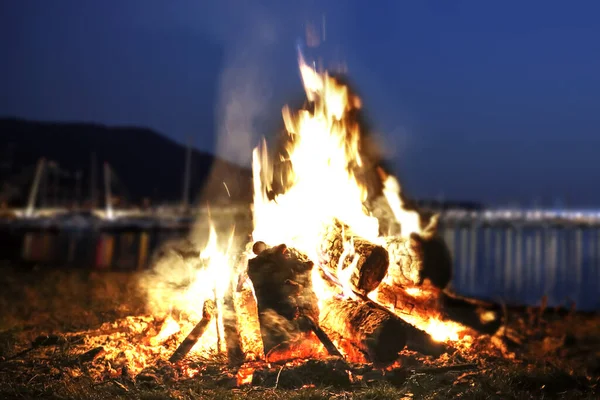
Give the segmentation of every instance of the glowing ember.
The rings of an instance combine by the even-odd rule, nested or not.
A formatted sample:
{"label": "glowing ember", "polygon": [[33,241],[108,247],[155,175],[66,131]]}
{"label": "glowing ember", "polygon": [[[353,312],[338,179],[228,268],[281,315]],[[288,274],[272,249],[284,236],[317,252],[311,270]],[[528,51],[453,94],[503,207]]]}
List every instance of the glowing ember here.
{"label": "glowing ember", "polygon": [[177,322],[169,315],[165,321],[160,331],[156,336],[151,339],[151,344],[156,346],[161,344],[173,335],[179,332],[181,328]]}
{"label": "glowing ember", "polygon": [[249,367],[243,367],[238,370],[238,371],[236,375],[237,381],[237,386],[241,386],[249,384],[251,384],[253,379],[254,369],[255,368]]}

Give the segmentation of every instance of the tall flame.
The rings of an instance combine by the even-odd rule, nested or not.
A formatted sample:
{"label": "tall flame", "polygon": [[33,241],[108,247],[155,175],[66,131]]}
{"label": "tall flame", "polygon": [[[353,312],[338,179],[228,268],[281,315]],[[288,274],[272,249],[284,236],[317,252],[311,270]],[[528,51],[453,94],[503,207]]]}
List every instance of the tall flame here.
{"label": "tall flame", "polygon": [[210,327],[198,342],[192,349],[192,353],[203,355],[213,354],[224,350],[223,328],[223,301],[233,276],[233,262],[231,254],[233,238],[233,230],[225,245],[219,243],[217,234],[214,224],[210,220],[209,233],[207,243],[201,250],[197,259],[191,259],[183,257],[175,253],[171,256],[161,260],[155,267],[152,273],[144,277],[143,284],[147,289],[149,307],[155,316],[166,315],[166,319],[157,335],[151,339],[151,344],[156,346],[176,335],[180,343],[202,317],[203,303],[209,299],[216,302],[217,311],[217,318],[211,322]]}
{"label": "tall flame", "polygon": [[[283,150],[278,154],[269,154],[265,139],[253,152],[254,204],[254,223],[253,240],[260,240],[272,246],[284,243],[301,251],[319,265],[321,232],[335,220],[343,222],[355,234],[376,244],[385,245],[385,239],[379,235],[379,221],[367,211],[364,204],[368,194],[367,188],[359,180],[355,174],[363,165],[360,151],[362,134],[359,124],[351,114],[361,108],[361,101],[348,88],[326,72],[321,73],[309,65],[300,57],[300,71],[309,105],[295,114],[286,106],[282,113],[288,137]],[[412,233],[421,233],[419,213],[404,208],[397,179],[380,171],[384,195],[401,229],[401,237],[408,238]],[[453,340],[457,338],[457,326],[442,320],[438,315],[413,317],[410,322],[431,334],[437,340]],[[345,259],[352,261],[356,260],[353,243],[345,243],[337,275],[344,296],[354,296],[349,284],[351,268],[341,269]],[[321,304],[324,298],[333,295],[324,283],[319,272],[314,272],[313,285]],[[277,165],[285,164],[289,167],[277,171]],[[274,185],[280,185],[279,191],[275,190]],[[393,311],[393,306],[386,305]]]}
{"label": "tall flame", "polygon": [[373,241],[378,241],[379,226],[377,219],[367,214],[364,209],[367,191],[356,179],[353,169],[362,165],[359,149],[360,141],[360,130],[357,124],[346,118],[346,113],[357,105],[346,87],[327,74],[320,74],[301,60],[300,69],[308,100],[314,103],[314,111],[302,110],[294,115],[287,106],[283,110],[283,118],[289,137],[284,153],[290,158],[276,161],[290,163],[291,169],[285,177],[288,184],[284,192],[271,201],[266,194],[271,187],[272,168],[265,141],[253,151],[253,175],[255,184],[254,205],[254,240],[260,240],[270,245],[285,243],[292,245],[313,259],[317,258],[319,234],[326,225],[337,219],[352,227],[356,234]]}
{"label": "tall flame", "polygon": [[[366,186],[357,176],[365,164],[361,157],[361,127],[354,116],[361,106],[361,100],[337,79],[308,65],[300,58],[300,71],[309,106],[294,113],[286,106],[282,113],[287,135],[285,142],[277,154],[270,154],[265,139],[253,151],[252,163],[254,187],[253,218],[253,241],[262,241],[271,247],[283,243],[302,252],[317,265],[323,261],[322,247],[322,232],[337,222],[352,231],[352,235],[343,235],[343,253],[339,260],[335,279],[339,287],[334,290],[319,272],[319,268],[313,268],[312,284],[320,305],[335,295],[355,297],[351,283],[352,266],[359,261],[352,239],[354,235],[384,247],[387,239],[379,235],[379,221],[368,212],[365,203],[369,194]],[[196,260],[182,257],[175,252],[154,267],[152,274],[147,275],[144,283],[148,290],[149,306],[154,315],[164,317],[160,328],[149,342],[155,348],[161,348],[174,337],[179,344],[202,317],[202,305],[209,299],[216,302],[217,317],[191,351],[199,355],[210,355],[213,351],[224,352],[223,327],[224,299],[236,279],[236,261],[232,257],[233,231],[226,244],[221,243],[211,220],[208,239]],[[241,282],[243,290],[232,294],[242,345],[248,359],[261,356],[260,334],[256,303],[248,280]],[[419,214],[405,209],[400,194],[400,186],[396,178],[380,171],[383,192],[404,237],[421,232]],[[404,315],[391,304],[382,304],[409,322],[426,331],[436,340],[456,340],[462,328],[457,324],[443,321],[440,315]],[[310,341],[289,351],[294,354],[323,354],[323,347],[312,334]],[[362,357],[342,343],[337,343],[344,354],[354,359]],[[238,381],[242,384],[252,379],[251,370],[239,372]],[[414,297],[427,295],[422,288],[406,288],[407,293]],[[138,355],[137,365],[143,368],[144,362]],[[369,295],[377,302],[377,290]]]}

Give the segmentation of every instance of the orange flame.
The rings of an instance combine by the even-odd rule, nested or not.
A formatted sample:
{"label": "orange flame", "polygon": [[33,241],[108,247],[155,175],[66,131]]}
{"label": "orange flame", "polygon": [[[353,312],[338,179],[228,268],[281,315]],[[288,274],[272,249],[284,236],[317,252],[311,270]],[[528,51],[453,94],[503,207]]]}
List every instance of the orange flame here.
{"label": "orange flame", "polygon": [[[320,232],[337,219],[352,229],[353,233],[376,244],[385,245],[385,239],[379,235],[379,224],[377,219],[365,211],[364,203],[367,197],[367,190],[356,177],[354,171],[363,165],[360,152],[362,135],[359,125],[350,115],[352,111],[361,107],[360,99],[352,94],[347,87],[326,73],[320,73],[300,59],[300,71],[307,97],[312,107],[293,113],[287,106],[283,110],[283,119],[289,136],[281,157],[269,155],[265,139],[253,151],[254,205],[254,223],[253,240],[260,240],[272,246],[284,243],[301,251],[318,265],[319,259]],[[397,221],[401,226],[401,237],[408,238],[413,233],[421,233],[419,213],[404,208],[397,179],[380,171],[383,187],[383,193]],[[445,321],[438,315],[402,316],[404,319],[431,334],[436,341],[458,340],[458,332],[464,329],[461,325]],[[350,284],[350,273],[353,268],[343,268],[346,260],[355,261],[354,247],[350,238],[344,246],[337,273],[343,295],[350,297],[354,296]],[[321,304],[327,298],[335,294],[315,267],[313,275],[313,285]],[[291,168],[284,169],[280,176],[275,173],[276,163],[288,163]],[[283,193],[272,194],[274,182],[284,187]],[[394,306],[387,304],[383,305],[394,311]],[[415,288],[413,294],[418,295],[419,288]]]}
{"label": "orange flame", "polygon": [[[300,58],[300,71],[307,97],[312,106],[294,113],[286,106],[282,113],[288,136],[282,153],[270,156],[265,139],[253,151],[252,165],[254,189],[253,214],[253,241],[262,241],[271,246],[283,243],[302,252],[318,265],[320,261],[321,233],[337,220],[351,229],[353,234],[384,247],[387,240],[379,234],[379,221],[367,212],[364,203],[369,192],[355,174],[363,165],[360,152],[362,132],[351,114],[361,107],[361,100],[346,87],[327,73],[318,72]],[[175,254],[158,264],[143,282],[148,292],[149,307],[154,315],[164,317],[164,322],[154,337],[149,340],[151,349],[126,350],[126,355],[137,372],[147,365],[150,353],[165,355],[167,343],[180,343],[202,317],[202,304],[210,298],[217,304],[217,317],[190,352],[195,356],[210,356],[225,350],[223,318],[225,297],[232,284],[237,285],[236,265],[232,257],[233,231],[223,246],[211,221],[207,242],[197,259],[185,259]],[[255,297],[251,284],[247,280],[232,297],[246,359],[267,358],[272,361],[300,357],[323,357],[327,352],[313,333],[283,351],[263,355]],[[338,264],[337,273],[339,288],[334,287],[322,277],[318,268],[313,268],[312,283],[320,304],[335,295],[355,297],[350,284],[352,265],[358,261],[351,235],[344,235],[344,250]],[[420,214],[405,209],[400,194],[400,185],[395,177],[380,172],[384,195],[401,229],[402,238],[421,231]],[[427,315],[405,314],[393,304],[382,304],[439,341],[458,340],[465,327],[445,320],[434,312]],[[341,339],[333,343],[347,358],[359,362],[365,357]],[[242,385],[252,382],[253,368],[238,370],[237,383]],[[416,298],[427,295],[422,288],[407,288],[405,292]],[[368,296],[377,302],[377,290]],[[277,168],[284,163],[291,168]],[[148,328],[142,323],[139,330]],[[247,251],[247,257],[255,256]]]}

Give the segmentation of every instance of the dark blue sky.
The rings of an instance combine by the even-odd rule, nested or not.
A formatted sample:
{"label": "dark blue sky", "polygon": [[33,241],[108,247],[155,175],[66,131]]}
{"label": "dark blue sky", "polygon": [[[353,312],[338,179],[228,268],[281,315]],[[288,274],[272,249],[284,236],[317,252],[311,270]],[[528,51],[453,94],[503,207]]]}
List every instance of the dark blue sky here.
{"label": "dark blue sky", "polygon": [[182,142],[193,133],[197,147],[216,150],[230,159],[245,162],[256,139],[279,116],[281,106],[298,95],[301,89],[296,63],[296,46],[308,22],[326,26],[326,42],[309,53],[330,63],[344,62],[363,97],[369,115],[383,138],[409,195],[469,199],[498,203],[518,202],[529,205],[535,198],[550,204],[558,197],[574,205],[600,205],[600,171],[596,155],[600,150],[600,2],[594,1],[312,1],[187,1],[131,0],[125,1],[25,0],[0,3],[0,114],[45,120],[76,120],[148,126]]}

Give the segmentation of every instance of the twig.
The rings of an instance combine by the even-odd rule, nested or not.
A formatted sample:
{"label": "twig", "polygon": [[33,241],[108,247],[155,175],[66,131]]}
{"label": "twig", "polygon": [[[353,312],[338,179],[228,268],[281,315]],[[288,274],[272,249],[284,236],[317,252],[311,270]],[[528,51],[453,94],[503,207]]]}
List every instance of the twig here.
{"label": "twig", "polygon": [[326,349],[329,355],[339,357],[343,359],[343,356],[328,336],[316,322],[307,316],[303,316],[308,323],[312,331],[322,343]]}
{"label": "twig", "polygon": [[39,374],[35,374],[32,378],[28,380],[27,385],[29,385],[35,378],[39,376]]}
{"label": "twig", "polygon": [[212,300],[206,300],[203,306],[203,314],[202,318],[179,346],[169,359],[169,362],[174,363],[179,361],[185,357],[191,350],[208,328],[208,326],[214,316],[216,306]]}
{"label": "twig", "polygon": [[284,365],[283,367],[282,365],[277,375],[275,384],[274,389],[277,389],[279,381],[280,375],[283,369],[284,369]]}
{"label": "twig", "polygon": [[459,376],[454,380],[453,385],[456,385],[460,383],[464,379],[476,376],[482,372],[483,371],[475,371],[471,372],[468,372],[464,373]]}
{"label": "twig", "polygon": [[126,392],[129,392],[129,390],[126,386],[119,382],[115,380],[113,380],[112,383],[116,385],[122,389]]}
{"label": "twig", "polygon": [[456,371],[461,371],[475,369],[479,366],[475,363],[465,363],[463,364],[458,364],[436,367],[426,367],[413,370],[414,374],[432,374],[449,372]]}

